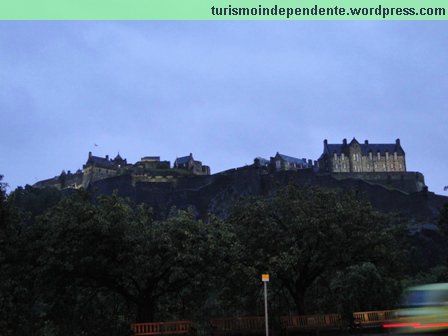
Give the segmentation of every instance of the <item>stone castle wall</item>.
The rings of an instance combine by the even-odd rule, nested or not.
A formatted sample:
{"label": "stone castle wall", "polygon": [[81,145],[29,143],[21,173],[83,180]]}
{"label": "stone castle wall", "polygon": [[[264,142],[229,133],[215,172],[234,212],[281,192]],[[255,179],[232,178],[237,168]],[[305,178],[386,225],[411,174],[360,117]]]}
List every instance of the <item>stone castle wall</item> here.
{"label": "stone castle wall", "polygon": [[[423,176],[419,173],[412,172],[404,173],[403,177],[391,175],[388,186],[382,185],[384,174],[375,175],[376,180],[368,181],[360,179],[360,175],[347,174],[345,178],[340,178],[339,174],[322,174],[316,173],[311,169],[270,173],[265,169],[253,166],[229,170],[222,173],[209,176],[195,176],[178,178],[176,183],[160,183],[138,182],[133,185],[131,176],[118,176],[95,182],[90,188],[95,194],[111,194],[116,190],[122,197],[129,197],[137,202],[148,203],[159,217],[166,217],[172,207],[183,209],[192,209],[198,217],[205,219],[211,213],[224,218],[229,214],[234,204],[242,197],[262,195],[267,195],[282,187],[292,183],[299,186],[311,185],[329,188],[353,190],[369,200],[376,209],[385,212],[393,211],[402,213],[418,220],[435,219],[438,213],[440,204],[447,202],[448,198],[429,193],[426,188],[420,188]],[[393,183],[406,188],[394,188]]]}
{"label": "stone castle wall", "polygon": [[416,172],[370,172],[372,173],[364,172],[360,173],[337,173],[331,174],[332,177],[339,180],[350,179],[359,180],[363,180],[369,183],[381,185],[385,187],[399,190],[408,193],[423,191],[426,187],[423,174]]}

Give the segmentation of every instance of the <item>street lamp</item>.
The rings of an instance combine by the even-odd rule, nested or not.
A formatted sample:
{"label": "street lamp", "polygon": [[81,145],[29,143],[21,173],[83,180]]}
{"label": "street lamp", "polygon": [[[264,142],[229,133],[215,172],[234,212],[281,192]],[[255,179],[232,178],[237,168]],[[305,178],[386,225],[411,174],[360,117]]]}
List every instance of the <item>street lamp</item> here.
{"label": "street lamp", "polygon": [[262,281],[264,284],[264,296],[265,314],[265,320],[266,336],[269,336],[268,314],[267,297],[267,282],[269,282],[269,274],[262,274]]}

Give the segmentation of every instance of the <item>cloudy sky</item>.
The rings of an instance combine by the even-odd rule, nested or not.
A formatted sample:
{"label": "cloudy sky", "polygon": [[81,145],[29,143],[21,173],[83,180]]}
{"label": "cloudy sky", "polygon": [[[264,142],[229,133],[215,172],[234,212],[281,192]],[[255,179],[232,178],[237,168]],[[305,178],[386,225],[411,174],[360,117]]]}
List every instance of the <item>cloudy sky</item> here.
{"label": "cloudy sky", "polygon": [[74,171],[85,163],[89,151],[99,156],[120,154],[132,163],[149,154],[173,162],[176,157],[192,154],[215,172],[252,163],[257,155],[268,158],[277,152],[301,158],[317,159],[322,152],[324,138],[331,143],[341,143],[343,138],[389,144],[399,137],[405,151],[408,170],[422,172],[431,191],[446,195],[448,159],[448,22],[392,22],[370,21],[322,22],[318,21],[240,22],[57,22],[0,22],[0,172],[12,189],[57,175],[64,169]]}

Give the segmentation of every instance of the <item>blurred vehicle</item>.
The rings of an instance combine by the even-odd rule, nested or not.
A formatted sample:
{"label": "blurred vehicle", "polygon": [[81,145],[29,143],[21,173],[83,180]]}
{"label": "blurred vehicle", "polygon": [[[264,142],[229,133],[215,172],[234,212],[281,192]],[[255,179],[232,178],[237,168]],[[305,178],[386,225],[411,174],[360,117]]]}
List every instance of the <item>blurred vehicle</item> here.
{"label": "blurred vehicle", "polygon": [[423,333],[448,332],[448,283],[439,283],[435,284],[429,284],[407,288],[405,291],[401,307],[396,313],[397,318],[395,322],[384,324],[383,328],[391,329],[401,333]]}

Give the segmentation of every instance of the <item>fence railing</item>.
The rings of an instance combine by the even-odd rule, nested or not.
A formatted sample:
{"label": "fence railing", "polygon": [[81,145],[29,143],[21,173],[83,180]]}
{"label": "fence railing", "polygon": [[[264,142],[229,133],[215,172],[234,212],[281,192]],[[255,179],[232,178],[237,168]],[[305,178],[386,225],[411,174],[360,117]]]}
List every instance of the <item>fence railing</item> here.
{"label": "fence railing", "polygon": [[282,326],[286,329],[334,329],[341,328],[343,325],[341,315],[337,314],[328,314],[324,315],[311,315],[291,316],[283,317],[281,318]]}
{"label": "fence railing", "polygon": [[379,311],[357,312],[353,313],[353,317],[354,323],[363,326],[380,326],[386,322],[390,322],[396,320],[397,316],[396,315],[397,310],[387,310],[383,311]]}
{"label": "fence railing", "polygon": [[264,330],[265,326],[265,317],[238,317],[236,318],[226,318],[214,319],[210,320],[210,324],[213,331],[246,331],[250,330],[253,331],[257,331]]}
{"label": "fence railing", "polygon": [[[340,314],[327,314],[323,315],[308,315],[286,316],[280,318],[282,328],[286,331],[297,331],[339,329],[350,327],[350,321],[344,321]],[[265,326],[265,318],[260,316],[253,317],[219,318],[210,320],[211,332],[216,335],[222,334],[243,333],[263,333]],[[130,326],[135,336],[154,335],[166,335],[185,334],[190,333],[193,329],[191,321],[177,321],[173,322],[135,323]],[[364,327],[380,327],[384,324],[396,320],[396,310],[386,310],[384,311],[379,311],[357,312],[353,313],[353,322],[355,326]]]}
{"label": "fence railing", "polygon": [[131,329],[135,336],[154,335],[164,335],[185,334],[190,332],[192,328],[192,321],[175,321],[173,322],[161,322],[141,323],[137,323],[131,324]]}

